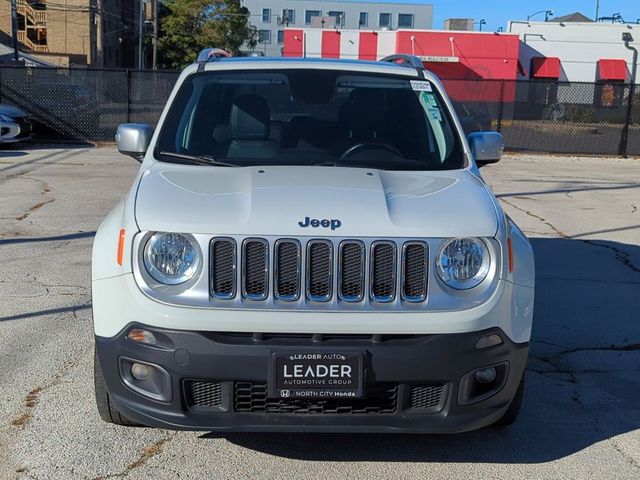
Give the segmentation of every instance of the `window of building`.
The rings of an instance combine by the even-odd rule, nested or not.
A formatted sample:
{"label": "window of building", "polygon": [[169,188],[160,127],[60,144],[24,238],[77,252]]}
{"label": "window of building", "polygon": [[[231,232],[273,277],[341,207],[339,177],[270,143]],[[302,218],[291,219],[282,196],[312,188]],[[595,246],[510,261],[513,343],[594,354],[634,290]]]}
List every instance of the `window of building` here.
{"label": "window of building", "polygon": [[271,42],[271,31],[269,30],[259,30],[258,34],[258,43],[265,44],[270,44]]}
{"label": "window of building", "polygon": [[278,30],[277,33],[277,43],[279,44],[283,44],[284,42],[284,30]]}
{"label": "window of building", "polygon": [[265,7],[262,11],[262,19],[263,23],[270,23],[271,21],[271,10],[266,8]]}
{"label": "window of building", "polygon": [[305,13],[305,22],[306,26],[311,24],[311,19],[314,17],[321,17],[321,11],[317,10],[306,10]]}
{"label": "window of building", "polygon": [[359,17],[359,27],[368,27],[368,13],[366,12],[360,12]]}
{"label": "window of building", "polygon": [[386,27],[391,28],[391,14],[389,13],[380,13],[379,16],[379,27],[383,28]]}
{"label": "window of building", "polygon": [[336,18],[336,25],[341,27],[344,26],[345,18],[345,13],[342,11],[329,11],[327,15]]}
{"label": "window of building", "polygon": [[414,15],[412,14],[398,14],[398,28],[413,28],[414,20]]}
{"label": "window of building", "polygon": [[284,9],[283,12],[282,23],[286,25],[296,24],[295,23],[295,10],[291,9]]}

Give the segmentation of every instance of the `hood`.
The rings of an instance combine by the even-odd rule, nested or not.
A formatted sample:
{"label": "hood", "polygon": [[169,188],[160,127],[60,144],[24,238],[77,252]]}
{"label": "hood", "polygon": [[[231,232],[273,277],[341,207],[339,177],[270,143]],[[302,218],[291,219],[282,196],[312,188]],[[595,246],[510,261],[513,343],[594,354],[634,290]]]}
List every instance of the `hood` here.
{"label": "hood", "polygon": [[476,176],[465,170],[430,172],[392,172],[356,168],[279,166],[233,168],[155,163],[141,177],[135,208],[137,224],[144,231],[170,231],[222,235],[379,237],[421,237],[494,236],[497,230],[497,217],[493,198]]}
{"label": "hood", "polygon": [[15,107],[4,104],[0,104],[0,115],[5,115],[12,118],[15,118],[24,117],[28,115],[23,111]]}

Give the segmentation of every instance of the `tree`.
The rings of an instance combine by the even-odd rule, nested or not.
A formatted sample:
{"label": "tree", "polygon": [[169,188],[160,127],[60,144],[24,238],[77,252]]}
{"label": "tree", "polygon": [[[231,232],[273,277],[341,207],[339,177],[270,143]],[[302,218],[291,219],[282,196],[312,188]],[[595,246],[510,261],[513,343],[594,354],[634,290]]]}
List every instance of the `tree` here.
{"label": "tree", "polygon": [[241,45],[245,44],[251,49],[257,44],[257,31],[249,22],[249,12],[247,8],[240,5],[240,0],[165,0],[164,5],[165,15],[160,20],[161,34],[159,44],[160,62],[164,68],[175,69],[180,69],[196,60],[198,54],[203,48],[214,47],[222,48],[236,55],[240,52]]}

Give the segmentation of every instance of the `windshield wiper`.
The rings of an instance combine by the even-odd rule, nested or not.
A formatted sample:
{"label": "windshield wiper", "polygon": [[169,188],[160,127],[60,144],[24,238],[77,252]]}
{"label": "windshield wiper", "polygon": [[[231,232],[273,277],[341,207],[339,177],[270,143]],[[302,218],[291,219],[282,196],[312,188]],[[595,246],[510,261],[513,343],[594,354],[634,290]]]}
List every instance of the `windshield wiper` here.
{"label": "windshield wiper", "polygon": [[221,161],[212,156],[204,155],[193,155],[171,152],[162,151],[158,154],[165,156],[186,160],[199,165],[212,165],[230,167],[238,167],[238,165]]}

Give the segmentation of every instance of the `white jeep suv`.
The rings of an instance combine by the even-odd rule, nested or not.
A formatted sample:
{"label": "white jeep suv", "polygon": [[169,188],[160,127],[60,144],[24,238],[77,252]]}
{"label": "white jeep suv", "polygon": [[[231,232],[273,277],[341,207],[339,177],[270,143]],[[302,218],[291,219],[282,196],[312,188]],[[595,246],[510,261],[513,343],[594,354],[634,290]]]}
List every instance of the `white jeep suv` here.
{"label": "white jeep suv", "polygon": [[230,58],[211,48],[181,74],[155,131],[146,125],[122,124],[117,133],[118,149],[143,162],[129,193],[103,221],[93,246],[92,285],[96,351],[95,380],[98,410],[104,421],[176,429],[222,431],[459,432],[515,420],[521,403],[534,301],[534,262],[529,241],[504,213],[479,173],[478,165],[499,160],[503,146],[501,135],[487,131],[465,136],[441,83],[415,57],[396,55],[377,62],[272,58]]}

